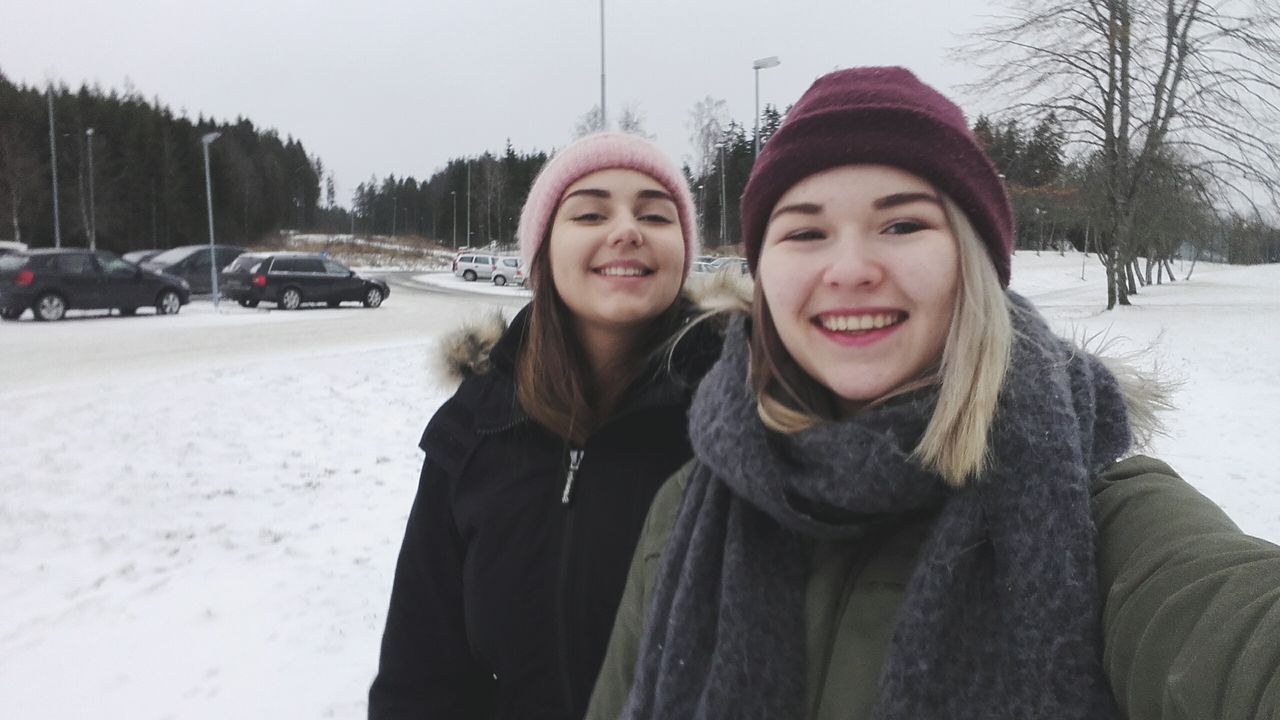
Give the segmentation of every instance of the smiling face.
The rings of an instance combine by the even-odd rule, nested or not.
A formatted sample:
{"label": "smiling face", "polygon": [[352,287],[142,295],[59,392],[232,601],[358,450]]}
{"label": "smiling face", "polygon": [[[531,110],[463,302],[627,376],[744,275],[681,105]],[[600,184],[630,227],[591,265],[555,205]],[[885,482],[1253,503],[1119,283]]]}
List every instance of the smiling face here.
{"label": "smiling face", "polygon": [[933,370],[940,360],[952,320],[959,277],[958,249],[938,194],[925,180],[891,166],[849,165],[814,174],[789,189],[777,202],[767,225],[758,268],[759,283],[779,338],[793,359],[808,374],[839,397],[847,411],[884,396]]}
{"label": "smiling face", "polygon": [[552,279],[560,297],[570,312],[580,332],[590,334],[634,329],[657,317],[674,303],[683,281],[685,254],[683,234],[675,201],[662,185],[645,174],[626,169],[609,169],[587,174],[567,188],[552,219],[548,250]]}

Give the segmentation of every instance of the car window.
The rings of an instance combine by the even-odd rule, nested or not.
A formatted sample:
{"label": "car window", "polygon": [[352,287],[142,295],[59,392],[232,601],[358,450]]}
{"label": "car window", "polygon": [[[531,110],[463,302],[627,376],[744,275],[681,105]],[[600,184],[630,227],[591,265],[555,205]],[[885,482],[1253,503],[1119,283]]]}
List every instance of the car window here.
{"label": "car window", "polygon": [[272,266],[272,272],[301,272],[299,265],[300,263],[300,258],[277,258]]}
{"label": "car window", "polygon": [[301,258],[299,267],[301,272],[321,274],[327,273],[323,263],[320,259],[308,258]]}
{"label": "car window", "polygon": [[215,250],[215,257],[220,267],[225,266],[244,251],[238,248],[217,247]]}
{"label": "car window", "polygon": [[131,277],[135,274],[136,266],[126,261],[116,257],[104,255],[98,255],[98,260],[103,269],[109,276],[118,278],[125,277]]}
{"label": "car window", "polygon": [[507,258],[502,260],[502,264],[507,267],[514,268],[519,267],[519,260],[515,258]]}
{"label": "car window", "polygon": [[228,272],[258,272],[260,264],[266,259],[260,256],[249,256],[241,255],[230,264],[227,269]]}
{"label": "car window", "polygon": [[189,269],[196,270],[202,270],[207,271],[210,265],[210,255],[208,251],[202,251],[194,254],[189,265]]}
{"label": "car window", "polygon": [[96,269],[90,258],[87,254],[66,254],[56,256],[55,265],[58,270],[67,273],[85,275],[94,273]]}
{"label": "car window", "polygon": [[474,256],[463,256],[459,258],[459,263],[474,263]]}
{"label": "car window", "polygon": [[340,263],[329,259],[323,259],[323,264],[325,271],[330,274],[341,275],[347,275],[350,271],[349,269]]}
{"label": "car window", "polygon": [[150,262],[160,265],[167,265],[175,263],[185,259],[195,250],[189,247],[175,248],[161,253],[150,259]]}

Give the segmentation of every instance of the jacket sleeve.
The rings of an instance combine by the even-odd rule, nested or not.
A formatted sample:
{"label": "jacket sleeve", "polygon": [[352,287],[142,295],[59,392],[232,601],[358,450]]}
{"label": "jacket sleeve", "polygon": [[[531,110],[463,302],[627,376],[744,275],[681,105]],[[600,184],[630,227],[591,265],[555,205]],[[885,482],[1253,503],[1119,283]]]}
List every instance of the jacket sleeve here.
{"label": "jacket sleeve", "polygon": [[1139,456],[1116,464],[1095,482],[1093,502],[1099,535],[1099,582],[1104,594],[1104,666],[1122,714],[1131,720],[1256,720],[1280,718],[1280,547],[1246,535],[1214,504],[1160,462]]}
{"label": "jacket sleeve", "polygon": [[631,689],[645,626],[648,603],[660,559],[680,504],[692,462],[679,470],[660,488],[651,505],[629,569],[628,578],[615,620],[608,647],[590,702],[585,720],[617,720],[625,705]]}
{"label": "jacket sleeve", "polygon": [[426,437],[422,443],[427,454],[397,564],[381,649],[378,672],[369,692],[369,720],[398,720],[412,718],[481,718],[489,715],[493,694],[493,677],[475,660],[465,633],[462,574],[465,546],[458,532],[451,507],[448,459],[434,454]]}

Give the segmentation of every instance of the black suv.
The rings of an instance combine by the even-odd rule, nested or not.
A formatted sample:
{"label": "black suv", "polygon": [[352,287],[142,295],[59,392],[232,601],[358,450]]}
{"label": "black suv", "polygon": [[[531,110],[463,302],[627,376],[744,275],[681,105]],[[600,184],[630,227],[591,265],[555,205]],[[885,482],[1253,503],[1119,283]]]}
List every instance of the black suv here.
{"label": "black suv", "polygon": [[0,256],[0,319],[16,320],[30,307],[38,321],[60,320],[68,309],[116,309],[123,315],[133,315],[139,307],[155,306],[157,314],[175,314],[190,298],[190,288],[184,280],[143,269],[108,252],[77,249],[41,249]]}
{"label": "black suv", "polygon": [[[193,293],[202,294],[212,292],[210,246],[206,245],[181,246],[167,250],[142,261],[140,265],[146,269],[182,278],[188,282]],[[242,247],[218,244],[214,246],[213,259],[213,267],[224,268],[246,250]]]}
{"label": "black suv", "polygon": [[330,307],[336,307],[343,301],[357,301],[370,308],[379,307],[391,291],[383,280],[362,278],[339,262],[320,254],[281,252],[277,253],[247,253],[240,256],[220,274],[220,289],[225,297],[238,301],[244,307],[256,307],[261,301],[274,302],[281,309],[294,310],[304,303],[325,303]]}

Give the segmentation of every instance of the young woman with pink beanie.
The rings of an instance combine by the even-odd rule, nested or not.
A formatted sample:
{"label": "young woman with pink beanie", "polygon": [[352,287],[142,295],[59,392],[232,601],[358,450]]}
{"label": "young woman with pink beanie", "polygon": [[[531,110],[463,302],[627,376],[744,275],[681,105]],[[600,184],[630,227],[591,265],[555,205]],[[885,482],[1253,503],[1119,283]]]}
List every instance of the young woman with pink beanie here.
{"label": "young woman with pink beanie", "polygon": [[635,136],[605,133],[582,138],[553,155],[533,184],[520,217],[519,246],[533,290],[533,300],[507,326],[450,338],[445,351],[462,384],[429,422],[420,445],[427,455],[398,561],[376,678],[369,695],[369,718],[488,718],[580,720],[600,666],[636,539],[651,499],[663,479],[690,458],[685,416],[694,386],[719,351],[719,334],[700,325],[682,333],[693,310],[681,291],[698,245],[692,200],[682,173],[653,143]]}

